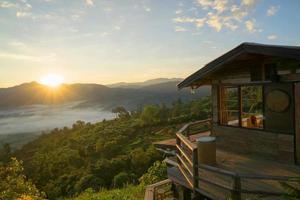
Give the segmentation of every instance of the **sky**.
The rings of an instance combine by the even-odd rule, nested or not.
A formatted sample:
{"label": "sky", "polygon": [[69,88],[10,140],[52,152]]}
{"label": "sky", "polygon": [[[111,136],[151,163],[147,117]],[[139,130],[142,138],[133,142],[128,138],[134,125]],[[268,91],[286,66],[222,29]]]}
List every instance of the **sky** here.
{"label": "sky", "polygon": [[66,83],[91,83],[108,84],[118,82],[133,82],[162,77],[170,78],[175,77],[183,78],[197,70],[210,61],[243,42],[254,42],[271,44],[300,45],[300,0],[294,0],[132,0],[0,0],[0,87],[8,87],[26,82],[37,81],[48,74],[57,74],[63,77]]}

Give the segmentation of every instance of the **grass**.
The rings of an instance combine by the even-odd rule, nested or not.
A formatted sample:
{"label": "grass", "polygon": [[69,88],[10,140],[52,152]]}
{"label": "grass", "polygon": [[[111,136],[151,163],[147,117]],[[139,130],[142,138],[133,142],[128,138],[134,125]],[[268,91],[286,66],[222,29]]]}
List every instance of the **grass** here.
{"label": "grass", "polygon": [[94,190],[89,189],[79,195],[78,197],[72,198],[72,200],[143,200],[144,198],[145,190],[143,186],[139,185],[135,186],[131,185],[127,185],[129,186],[122,188],[118,189],[106,190],[108,189],[103,189],[97,192],[92,191]]}

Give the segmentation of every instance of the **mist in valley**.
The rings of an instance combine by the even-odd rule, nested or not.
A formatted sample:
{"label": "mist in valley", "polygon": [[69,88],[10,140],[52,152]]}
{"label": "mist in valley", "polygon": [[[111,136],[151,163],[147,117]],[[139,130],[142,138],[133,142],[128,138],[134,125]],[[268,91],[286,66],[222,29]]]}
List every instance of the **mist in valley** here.
{"label": "mist in valley", "polygon": [[78,106],[82,102],[74,102],[72,103],[57,105],[39,105],[25,106],[12,109],[0,109],[0,145],[4,143],[11,143],[13,147],[20,146],[33,139],[43,132],[48,132],[55,128],[71,127],[76,121],[80,120],[93,123],[96,122],[101,121],[104,119],[112,119],[116,115],[98,106],[88,107],[82,107]]}

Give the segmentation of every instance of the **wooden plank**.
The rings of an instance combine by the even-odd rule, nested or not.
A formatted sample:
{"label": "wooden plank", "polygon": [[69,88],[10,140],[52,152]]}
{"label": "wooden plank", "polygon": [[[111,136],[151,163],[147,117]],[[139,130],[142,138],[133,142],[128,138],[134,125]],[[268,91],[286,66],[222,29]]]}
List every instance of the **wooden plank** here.
{"label": "wooden plank", "polygon": [[189,155],[185,155],[187,154],[179,147],[181,146],[176,145],[177,148],[183,156],[184,156],[191,166],[193,165],[192,161],[191,160],[188,156]]}
{"label": "wooden plank", "polygon": [[231,171],[226,170],[212,166],[208,165],[200,164],[198,164],[198,167],[201,169],[203,169],[213,172],[224,175],[232,177],[236,177],[237,175],[237,174]]}
{"label": "wooden plank", "polygon": [[193,176],[193,172],[191,171],[189,167],[182,158],[178,155],[177,156],[177,157],[184,166],[186,170],[190,173],[191,176]]}
{"label": "wooden plank", "polygon": [[183,168],[179,165],[178,166],[178,167],[180,171],[185,178],[186,180],[193,189],[193,183],[190,179],[190,178],[186,173]]}
{"label": "wooden plank", "polygon": [[294,157],[294,153],[292,150],[294,146],[294,135],[274,134],[275,133],[259,130],[255,130],[243,128],[235,127],[223,126],[215,124],[214,125],[212,130],[212,134],[217,136],[217,147],[226,150],[239,153],[243,153],[263,157],[269,160],[274,160],[279,161],[278,158],[282,158],[279,160],[288,163],[292,163],[290,157]]}
{"label": "wooden plank", "polygon": [[180,133],[177,133],[176,135],[180,140],[182,142],[192,151],[195,147],[196,148],[194,144],[188,140],[185,136]]}
{"label": "wooden plank", "polygon": [[178,184],[189,189],[192,189],[191,185],[188,183],[186,179],[183,175],[179,169],[179,167],[168,167],[167,170],[168,174],[168,178],[173,181],[173,182]]}
{"label": "wooden plank", "polygon": [[144,200],[155,200],[155,192],[156,188],[161,187],[165,186],[164,185],[170,184],[173,182],[169,179],[167,179],[153,184],[151,185],[149,185],[146,187],[145,196]]}
{"label": "wooden plank", "polygon": [[231,194],[232,194],[231,197],[234,200],[241,200],[241,181],[240,177],[236,176],[234,178],[233,190]]}
{"label": "wooden plank", "polygon": [[194,188],[197,188],[198,186],[198,178],[199,174],[198,165],[198,149],[194,149],[192,155],[193,166],[192,164],[193,172],[193,182]]}

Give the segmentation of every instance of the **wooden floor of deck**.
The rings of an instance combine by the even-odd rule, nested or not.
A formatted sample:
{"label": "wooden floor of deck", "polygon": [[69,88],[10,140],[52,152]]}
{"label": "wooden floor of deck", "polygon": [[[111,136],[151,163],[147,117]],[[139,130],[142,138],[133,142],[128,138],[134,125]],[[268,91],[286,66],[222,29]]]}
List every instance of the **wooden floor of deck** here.
{"label": "wooden floor of deck", "polygon": [[[152,143],[155,144],[153,145],[159,148],[163,148],[176,149],[176,140],[174,137],[173,139],[169,139],[156,142]],[[194,134],[189,136],[190,141],[195,142],[197,138],[198,138],[202,136],[207,136],[211,134],[211,132],[209,131],[204,131],[206,132],[197,133],[199,134]]]}

